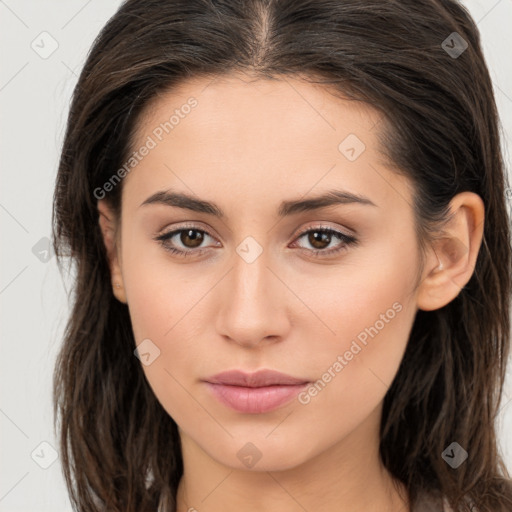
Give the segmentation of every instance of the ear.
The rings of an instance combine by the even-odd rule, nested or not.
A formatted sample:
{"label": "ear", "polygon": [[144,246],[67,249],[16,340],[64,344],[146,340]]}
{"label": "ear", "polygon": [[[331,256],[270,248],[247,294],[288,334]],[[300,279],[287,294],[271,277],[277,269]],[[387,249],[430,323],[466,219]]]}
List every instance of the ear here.
{"label": "ear", "polygon": [[120,243],[120,234],[118,232],[114,214],[111,208],[105,199],[100,199],[98,202],[99,222],[109,262],[113,291],[114,295],[120,302],[127,303],[124,284],[122,274]]}
{"label": "ear", "polygon": [[443,230],[442,237],[434,241],[426,261],[425,271],[417,292],[417,308],[427,311],[439,309],[452,301],[469,281],[474,271],[478,254],[483,238],[485,207],[480,195],[470,192],[462,192],[454,197],[450,204],[450,212],[451,218]]}

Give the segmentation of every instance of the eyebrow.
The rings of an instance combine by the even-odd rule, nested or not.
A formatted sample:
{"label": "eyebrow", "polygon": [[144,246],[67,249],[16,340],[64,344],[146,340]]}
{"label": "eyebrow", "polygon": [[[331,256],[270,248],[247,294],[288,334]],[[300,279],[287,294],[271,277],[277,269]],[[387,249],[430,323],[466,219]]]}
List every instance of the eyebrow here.
{"label": "eyebrow", "polygon": [[[335,205],[346,204],[356,204],[376,206],[370,199],[364,196],[341,190],[330,190],[318,196],[306,199],[283,201],[280,206],[278,212],[279,217],[283,217],[288,216],[302,212],[311,211]],[[146,199],[140,206],[152,204],[160,204],[212,215],[224,219],[226,215],[219,206],[212,202],[199,199],[184,193],[168,190],[156,192]]]}

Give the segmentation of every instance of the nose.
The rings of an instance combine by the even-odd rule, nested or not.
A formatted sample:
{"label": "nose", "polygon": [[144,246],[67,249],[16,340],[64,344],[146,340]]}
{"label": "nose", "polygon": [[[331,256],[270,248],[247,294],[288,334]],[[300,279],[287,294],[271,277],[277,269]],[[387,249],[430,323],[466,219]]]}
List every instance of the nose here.
{"label": "nose", "polygon": [[227,340],[245,347],[256,347],[266,343],[274,343],[278,340],[284,338],[290,328],[290,315],[289,308],[292,295],[284,283],[284,276],[279,276],[279,271],[273,268],[267,257],[267,252],[263,251],[254,261],[248,262],[236,252],[233,258],[233,266],[217,288],[217,294],[215,298],[219,305],[219,311],[216,317],[216,324],[217,332]]}

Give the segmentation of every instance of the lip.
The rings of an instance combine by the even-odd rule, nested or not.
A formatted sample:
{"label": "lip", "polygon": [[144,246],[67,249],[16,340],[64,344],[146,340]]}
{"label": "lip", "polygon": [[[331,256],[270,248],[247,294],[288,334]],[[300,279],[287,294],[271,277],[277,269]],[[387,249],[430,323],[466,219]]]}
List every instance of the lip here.
{"label": "lip", "polygon": [[230,370],[205,379],[205,383],[215,398],[225,405],[239,412],[248,413],[263,413],[273,410],[290,401],[311,382],[272,370],[263,370],[253,373],[248,373],[238,370]]}

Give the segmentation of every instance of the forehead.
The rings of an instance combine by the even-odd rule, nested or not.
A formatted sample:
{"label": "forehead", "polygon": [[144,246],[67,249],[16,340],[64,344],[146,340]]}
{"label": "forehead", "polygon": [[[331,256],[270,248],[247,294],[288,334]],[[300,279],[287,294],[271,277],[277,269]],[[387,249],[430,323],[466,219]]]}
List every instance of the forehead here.
{"label": "forehead", "polygon": [[288,134],[293,136],[294,132],[308,127],[310,132],[318,127],[337,131],[342,120],[346,124],[362,131],[373,128],[383,117],[377,110],[364,102],[351,99],[333,87],[325,84],[311,83],[298,77],[284,76],[268,79],[258,79],[242,73],[231,73],[226,75],[194,77],[179,83],[167,90],[159,93],[148,102],[139,120],[137,134],[141,135],[164,120],[168,120],[175,109],[179,110],[192,98],[196,99],[199,106],[187,115],[188,123],[199,129],[206,123],[211,126],[215,123],[222,125],[225,131],[234,126],[246,125],[249,132],[249,123],[270,134],[275,132],[274,128],[286,125]]}
{"label": "forehead", "polygon": [[[177,185],[203,198],[210,196],[213,188],[243,195],[248,200],[274,197],[280,201],[285,195],[303,195],[313,188],[341,187],[355,194],[381,187],[380,195],[397,194],[392,182],[399,177],[382,168],[384,160],[379,150],[377,134],[383,115],[366,103],[335,95],[325,85],[309,83],[298,78],[284,77],[277,79],[256,80],[245,75],[231,75],[195,78],[181,83],[176,87],[161,93],[153,98],[140,117],[132,146],[134,152],[151,138],[153,147],[127,176],[125,185],[142,200],[152,193]],[[381,190],[385,180],[392,190]]]}

